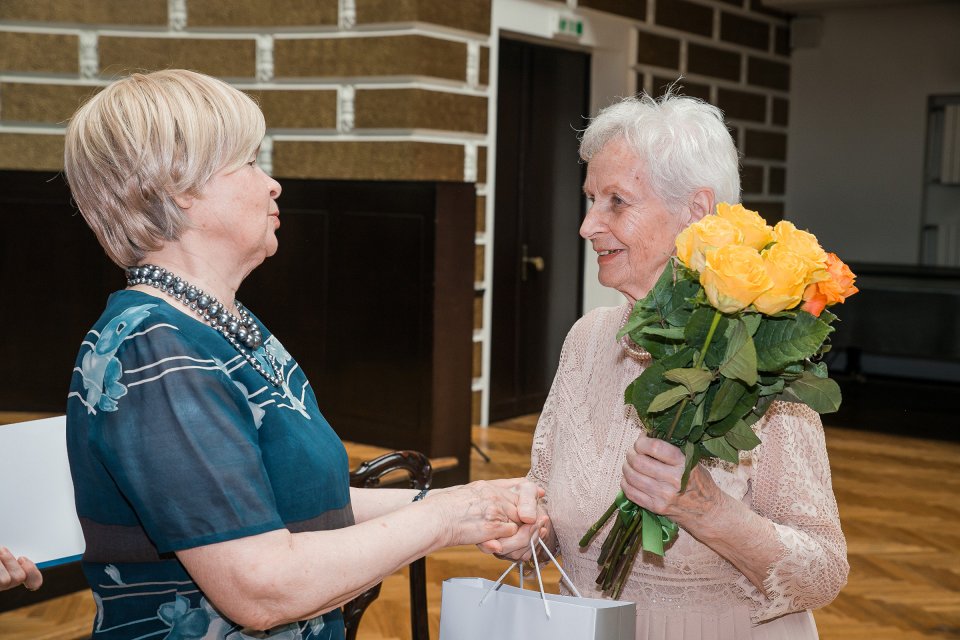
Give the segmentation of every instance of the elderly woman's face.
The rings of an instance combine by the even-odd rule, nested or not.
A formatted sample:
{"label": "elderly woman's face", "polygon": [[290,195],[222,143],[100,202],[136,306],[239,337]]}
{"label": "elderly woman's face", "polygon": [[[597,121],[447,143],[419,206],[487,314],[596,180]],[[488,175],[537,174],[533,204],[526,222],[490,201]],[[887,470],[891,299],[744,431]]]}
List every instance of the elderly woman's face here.
{"label": "elderly woman's face", "polygon": [[646,171],[640,158],[633,153],[622,138],[615,138],[606,144],[589,162],[584,192],[591,202],[587,215],[580,229],[580,236],[591,241],[597,256],[600,284],[617,289],[634,301],[646,295],[658,278],[668,258],[674,253],[676,236],[689,220],[691,216],[673,214],[664,202],[654,194],[645,177]]}
{"label": "elderly woman's face", "polygon": [[279,226],[279,210],[276,201],[281,192],[281,185],[261,169],[252,156],[251,161],[235,171],[220,171],[204,186],[200,196],[193,201],[191,220],[204,234],[211,245],[225,248],[234,260],[244,263],[258,264],[276,252],[278,243],[275,233]]}

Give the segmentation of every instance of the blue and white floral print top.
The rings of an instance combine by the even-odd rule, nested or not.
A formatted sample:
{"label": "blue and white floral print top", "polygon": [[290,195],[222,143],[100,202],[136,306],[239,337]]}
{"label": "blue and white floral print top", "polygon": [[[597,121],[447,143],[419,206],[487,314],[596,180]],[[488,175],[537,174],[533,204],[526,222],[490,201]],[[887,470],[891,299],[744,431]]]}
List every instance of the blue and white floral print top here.
{"label": "blue and white floral print top", "polygon": [[269,372],[272,360],[284,382],[280,388],[269,384],[218,332],[160,298],[125,289],[111,295],[104,313],[82,342],[68,395],[67,438],[77,509],[87,545],[82,564],[97,605],[92,640],[242,640],[265,637],[286,640],[323,640],[344,638],[341,610],[263,633],[239,627],[218,613],[176,558],[175,551],[286,528],[293,532],[336,529],[353,524],[347,456],[343,445],[320,412],[313,391],[295,360],[261,324],[265,344],[253,354]]}

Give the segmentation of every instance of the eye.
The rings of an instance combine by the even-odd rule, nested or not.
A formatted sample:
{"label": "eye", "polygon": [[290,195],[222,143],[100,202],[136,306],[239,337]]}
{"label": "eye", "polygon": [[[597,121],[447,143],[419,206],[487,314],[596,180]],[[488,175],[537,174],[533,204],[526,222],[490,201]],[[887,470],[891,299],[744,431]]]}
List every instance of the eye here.
{"label": "eye", "polygon": [[126,322],[120,322],[117,327],[116,332],[118,335],[123,332],[126,326]]}
{"label": "eye", "polygon": [[614,207],[619,207],[624,205],[627,203],[618,195],[614,193],[611,197],[611,202]]}

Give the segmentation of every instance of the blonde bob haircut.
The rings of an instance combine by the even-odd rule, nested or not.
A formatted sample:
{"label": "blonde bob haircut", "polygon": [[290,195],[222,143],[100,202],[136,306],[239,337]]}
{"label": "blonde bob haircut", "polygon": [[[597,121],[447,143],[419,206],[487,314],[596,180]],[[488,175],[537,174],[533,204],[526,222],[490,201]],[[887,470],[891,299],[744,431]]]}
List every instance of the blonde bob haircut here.
{"label": "blonde bob haircut", "polygon": [[138,72],[115,82],[90,99],[74,115],[67,127],[65,145],[65,172],[74,201],[108,256],[122,268],[139,264],[147,252],[157,250],[166,242],[178,240],[190,222],[173,198],[182,195],[198,196],[206,184],[217,172],[237,170],[255,155],[265,133],[265,123],[260,109],[248,96],[220,80],[188,70],[167,70],[144,74]]}

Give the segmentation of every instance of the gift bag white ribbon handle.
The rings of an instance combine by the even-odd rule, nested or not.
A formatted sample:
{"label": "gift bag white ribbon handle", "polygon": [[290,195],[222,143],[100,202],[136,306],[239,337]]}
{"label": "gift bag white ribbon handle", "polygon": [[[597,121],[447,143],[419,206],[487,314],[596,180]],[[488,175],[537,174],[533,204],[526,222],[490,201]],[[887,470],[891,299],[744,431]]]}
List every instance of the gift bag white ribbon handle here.
{"label": "gift bag white ribbon handle", "polygon": [[[530,548],[537,576],[539,588],[544,606],[546,617],[550,619],[549,603],[545,596],[540,567],[536,551],[535,544],[539,543],[550,559],[555,565],[562,575],[562,579],[567,585],[575,596],[579,598],[582,596],[544,542],[538,537],[530,540]],[[478,606],[482,605],[491,592],[499,588],[506,576],[517,566],[520,572],[520,587],[523,588],[523,570],[519,562],[513,562],[503,573],[493,585],[488,589],[480,600]]]}

